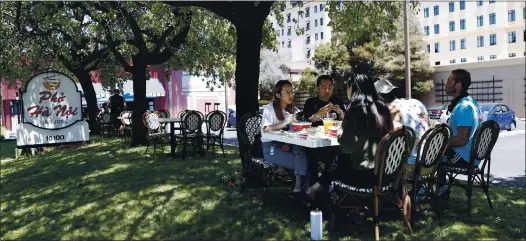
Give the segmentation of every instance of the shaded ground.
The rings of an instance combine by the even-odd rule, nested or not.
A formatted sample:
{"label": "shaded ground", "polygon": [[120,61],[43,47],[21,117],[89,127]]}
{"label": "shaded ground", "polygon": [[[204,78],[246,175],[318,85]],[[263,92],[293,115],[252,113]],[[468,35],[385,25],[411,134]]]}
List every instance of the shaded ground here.
{"label": "shaded ground", "polygon": [[[239,169],[240,163],[236,148],[229,147],[226,159],[219,155],[207,158],[177,159],[147,157],[143,155],[144,148],[131,148],[123,150],[119,140],[105,140],[95,139],[91,145],[55,151],[32,158],[14,159],[14,142],[2,142],[1,165],[0,238],[5,239],[141,239],[245,239],[276,239],[280,240],[309,239],[309,211],[300,207],[276,189],[271,190],[270,203],[262,208],[258,192],[252,191],[241,194],[238,189],[221,183],[221,178]],[[449,203],[450,209],[447,216],[439,220],[430,212],[424,212],[414,226],[417,235],[409,236],[398,215],[390,215],[381,222],[382,238],[399,240],[434,239],[463,240],[468,239],[525,239],[524,229],[525,217],[525,189],[496,186],[490,187],[495,209],[489,209],[484,194],[478,190],[474,192],[473,217],[468,219],[466,198],[460,188],[455,188]],[[374,236],[371,228],[360,229],[349,227],[346,233],[323,234],[330,239],[369,239]]]}

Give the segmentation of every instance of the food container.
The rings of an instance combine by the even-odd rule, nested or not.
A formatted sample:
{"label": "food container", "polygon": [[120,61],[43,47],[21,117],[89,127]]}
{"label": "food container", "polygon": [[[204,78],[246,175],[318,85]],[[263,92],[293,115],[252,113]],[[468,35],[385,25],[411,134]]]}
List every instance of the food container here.
{"label": "food container", "polygon": [[303,129],[311,127],[311,124],[313,123],[307,122],[299,122],[295,123],[292,123],[292,129],[295,131],[302,131]]}
{"label": "food container", "polygon": [[328,127],[329,133],[329,135],[333,137],[336,137],[337,135],[337,131],[338,133],[339,128],[335,126],[330,126]]}

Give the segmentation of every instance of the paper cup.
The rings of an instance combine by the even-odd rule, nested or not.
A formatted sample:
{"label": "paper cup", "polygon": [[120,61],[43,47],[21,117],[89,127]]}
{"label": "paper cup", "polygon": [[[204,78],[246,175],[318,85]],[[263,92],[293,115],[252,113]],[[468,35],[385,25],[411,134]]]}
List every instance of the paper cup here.
{"label": "paper cup", "polygon": [[337,133],[339,128],[335,126],[331,126],[329,127],[328,128],[330,137],[331,136],[336,137],[337,135]]}

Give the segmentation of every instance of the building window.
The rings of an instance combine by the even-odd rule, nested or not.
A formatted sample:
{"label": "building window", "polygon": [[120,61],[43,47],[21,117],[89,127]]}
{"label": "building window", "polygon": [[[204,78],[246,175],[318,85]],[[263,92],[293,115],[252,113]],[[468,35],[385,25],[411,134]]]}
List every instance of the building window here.
{"label": "building window", "polygon": [[450,64],[455,64],[456,62],[455,58],[454,60],[453,58],[451,61],[450,59]]}
{"label": "building window", "polygon": [[307,36],[306,40],[306,44],[310,44],[311,40],[310,42],[310,36]]}
{"label": "building window", "polygon": [[466,49],[466,39],[464,38],[465,39],[461,39],[461,49]]}
{"label": "building window", "polygon": [[449,2],[449,12],[454,12],[454,2]]}
{"label": "building window", "polygon": [[496,35],[497,34],[490,34],[490,46],[493,46],[497,44]]}
{"label": "building window", "polygon": [[490,55],[490,59],[496,59],[497,57],[497,55]]}
{"label": "building window", "polygon": [[435,16],[439,15],[439,6],[437,5],[435,6],[434,7],[434,16]]}
{"label": "building window", "polygon": [[424,30],[425,33],[425,36],[429,36],[430,34],[429,26],[425,26],[424,28],[425,32]]}
{"label": "building window", "polygon": [[284,29],[281,29],[281,35],[284,36]]}
{"label": "building window", "polygon": [[450,40],[450,51],[455,51],[456,49],[456,41],[454,40]]}
{"label": "building window", "polygon": [[310,17],[310,9],[308,6],[305,10],[306,15],[305,13],[306,17]]}
{"label": "building window", "polygon": [[523,41],[525,41],[526,43],[526,30],[523,30]]}
{"label": "building window", "polygon": [[477,16],[477,27],[479,27],[483,26],[483,16],[481,15],[482,16]]}
{"label": "building window", "polygon": [[285,11],[285,7],[283,4],[280,8],[281,13],[282,12]]}
{"label": "building window", "polygon": [[306,25],[306,31],[309,31],[310,29],[310,22],[307,22]]}
{"label": "building window", "polygon": [[509,10],[508,13],[508,21],[510,22],[514,22],[515,20],[515,10]]}
{"label": "building window", "polygon": [[309,58],[311,57],[311,50],[309,49],[307,49],[307,52],[306,57]]}
{"label": "building window", "polygon": [[523,9],[523,19],[526,19],[526,7],[524,8]]}
{"label": "building window", "polygon": [[467,59],[465,58],[461,58],[461,62],[463,63],[467,62]]}
{"label": "building window", "polygon": [[480,56],[478,57],[477,58],[478,61],[483,61],[484,60],[484,56]]}
{"label": "building window", "polygon": [[484,47],[484,36],[477,36],[477,47]]}
{"label": "building window", "polygon": [[495,3],[495,0],[489,0],[489,4]]}
{"label": "building window", "polygon": [[477,6],[482,6],[483,5],[483,1],[477,1]]}
{"label": "building window", "polygon": [[284,42],[283,40],[281,46],[284,47],[285,45],[284,46]]}
{"label": "building window", "polygon": [[460,10],[464,10],[465,8],[465,2],[467,1],[460,1],[459,4],[459,8]]}
{"label": "building window", "polygon": [[516,57],[516,53],[511,53],[510,52],[509,57]]}
{"label": "building window", "polygon": [[435,24],[434,27],[434,34],[439,34],[440,33],[439,28],[439,24]]}
{"label": "building window", "polygon": [[319,6],[320,11],[323,11],[324,10],[324,6],[325,5],[321,4]]}
{"label": "building window", "polygon": [[324,34],[322,31],[320,34],[320,39],[323,40],[324,38]]}
{"label": "building window", "polygon": [[287,36],[290,36],[291,34],[291,27],[288,27],[287,34]]}
{"label": "building window", "polygon": [[491,13],[490,15],[489,13],[489,25],[493,25],[496,24],[496,15],[495,13]]}
{"label": "building window", "polygon": [[318,6],[314,6],[314,13],[317,13]]}
{"label": "building window", "polygon": [[427,44],[426,48],[426,52],[429,53],[430,53],[430,44]]}
{"label": "building window", "polygon": [[323,18],[320,18],[320,26],[323,26]]}
{"label": "building window", "polygon": [[465,30],[466,26],[466,20],[465,19],[461,19],[460,22],[460,30]]}
{"label": "building window", "polygon": [[435,43],[435,50],[434,48],[435,53],[439,53],[439,49],[440,45],[437,41],[437,43]]}
{"label": "building window", "polygon": [[289,12],[287,15],[287,23],[290,23],[291,21],[291,15]]}
{"label": "building window", "polygon": [[290,48],[291,48],[291,40],[288,40],[288,44],[287,47]]}
{"label": "building window", "polygon": [[440,61],[436,61],[435,64],[436,66],[440,65]]}
{"label": "building window", "polygon": [[318,33],[315,33],[315,41],[319,40],[318,39]]}
{"label": "building window", "polygon": [[315,19],[315,27],[319,26],[318,25],[318,21],[319,20]]}
{"label": "building window", "polygon": [[516,41],[516,32],[514,31],[510,32],[508,34],[508,42],[511,43],[515,43]]}
{"label": "building window", "polygon": [[429,17],[429,8],[424,8],[424,18],[425,18]]}
{"label": "building window", "polygon": [[449,30],[450,32],[454,32],[455,30],[455,22],[454,21],[450,21],[449,24]]}

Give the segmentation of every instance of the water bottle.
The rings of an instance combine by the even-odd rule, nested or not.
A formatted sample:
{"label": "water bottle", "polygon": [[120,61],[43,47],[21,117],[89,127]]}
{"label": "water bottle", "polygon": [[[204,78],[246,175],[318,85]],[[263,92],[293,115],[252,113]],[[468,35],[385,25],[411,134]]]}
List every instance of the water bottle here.
{"label": "water bottle", "polygon": [[310,221],[311,239],[314,240],[321,240],[323,239],[322,234],[323,234],[322,227],[323,218],[322,217],[322,212],[317,209],[310,212]]}

